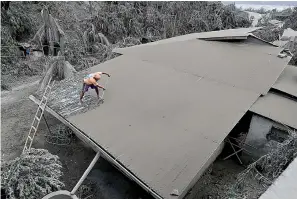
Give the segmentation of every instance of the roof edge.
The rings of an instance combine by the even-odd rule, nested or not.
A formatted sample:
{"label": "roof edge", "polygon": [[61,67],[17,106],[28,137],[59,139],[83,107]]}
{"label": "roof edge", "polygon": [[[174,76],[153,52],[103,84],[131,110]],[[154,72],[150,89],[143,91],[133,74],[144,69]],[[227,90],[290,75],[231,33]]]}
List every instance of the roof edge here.
{"label": "roof edge", "polygon": [[261,41],[275,47],[279,47],[279,46],[265,40],[260,38],[261,37],[258,37],[251,33],[249,33],[248,37],[252,37]]}
{"label": "roof edge", "polygon": [[208,41],[217,41],[232,40],[243,40],[247,39],[248,35],[244,36],[231,36],[215,37],[208,37],[196,38],[198,39]]}
{"label": "roof edge", "polygon": [[[188,40],[193,39],[199,39],[209,41],[215,41],[234,40],[245,40],[250,34],[251,33],[255,31],[264,28],[262,27],[255,27],[251,28],[241,28],[229,29],[214,31],[203,32],[186,34],[164,39],[159,40],[152,42],[126,47],[120,48],[116,48],[111,51],[115,53],[122,54],[122,56],[124,52],[122,51],[125,50],[140,47],[163,44],[163,43],[162,41],[171,41],[176,42]],[[223,31],[238,30],[240,29],[253,29],[240,34],[236,35],[216,37],[208,36],[201,36],[201,34],[205,34],[210,33]],[[185,38],[183,39],[182,39],[174,41],[175,38]],[[165,42],[164,44],[166,43],[168,42]]]}
{"label": "roof edge", "polygon": [[114,53],[117,53],[121,55],[123,55],[123,52],[121,52],[122,49],[126,49],[124,48],[115,48],[111,51]]}

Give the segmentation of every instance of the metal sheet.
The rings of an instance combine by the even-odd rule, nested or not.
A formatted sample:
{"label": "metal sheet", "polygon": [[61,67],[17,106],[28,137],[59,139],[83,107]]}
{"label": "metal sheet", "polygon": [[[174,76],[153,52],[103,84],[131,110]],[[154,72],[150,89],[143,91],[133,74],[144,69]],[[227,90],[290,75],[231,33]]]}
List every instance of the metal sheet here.
{"label": "metal sheet", "polygon": [[273,86],[273,88],[281,91],[291,95],[297,97],[297,67],[295,66],[288,65],[284,70]]}
{"label": "metal sheet", "polygon": [[127,54],[129,56],[138,57],[138,59],[151,63],[174,68],[175,70],[182,71],[196,75],[209,78],[222,83],[237,87],[254,91],[265,95],[277,79],[287,64],[288,60],[279,58],[277,56],[282,49],[268,45],[264,45],[253,43],[238,43],[211,41],[204,41],[195,39],[193,40],[159,45],[136,49]]}
{"label": "metal sheet", "polygon": [[[54,92],[49,104],[53,109],[64,114],[71,123],[84,132],[141,180],[164,198],[176,198],[169,195],[173,189],[178,189],[182,197],[198,174],[202,173],[211,156],[231,130],[262,93],[266,93],[282,71],[285,66],[284,61],[276,56],[280,52],[278,48],[256,44],[217,42],[196,40],[166,44],[135,51],[132,55],[125,55],[91,68],[88,72],[103,71],[113,74],[108,83],[108,88],[104,96],[105,102],[99,106],[93,99],[96,99],[94,90],[86,94],[86,105],[83,109],[79,109],[79,94],[84,73],[79,73],[73,78],[68,81],[63,81]],[[75,114],[72,110],[79,110]],[[102,83],[107,79],[103,78]]]}
{"label": "metal sheet", "polygon": [[177,198],[170,195],[172,189],[178,189],[182,195],[196,175],[197,175],[226,136],[259,96],[257,93],[233,87],[166,67],[150,64],[142,61],[138,61],[128,57],[113,60],[112,64],[102,64],[91,69],[91,71],[106,71],[112,74],[105,96],[105,102],[100,106],[86,112],[71,116],[67,119],[73,124],[83,131],[122,163],[127,168],[151,187],[164,198]]}
{"label": "metal sheet", "polygon": [[251,108],[250,111],[271,119],[281,123],[283,123],[296,129],[297,129],[297,103],[296,101],[277,94],[272,93],[268,93],[268,94],[264,96],[259,98]]}

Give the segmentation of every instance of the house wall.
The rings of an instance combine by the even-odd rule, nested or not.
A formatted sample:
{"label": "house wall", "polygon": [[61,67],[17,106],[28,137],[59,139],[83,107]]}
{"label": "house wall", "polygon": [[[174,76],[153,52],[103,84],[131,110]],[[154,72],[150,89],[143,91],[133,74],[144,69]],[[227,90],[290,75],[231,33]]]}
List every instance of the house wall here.
{"label": "house wall", "polygon": [[268,146],[267,145],[269,141],[267,138],[267,134],[271,133],[271,128],[274,127],[281,129],[285,131],[287,130],[281,124],[257,115],[253,115],[247,137],[246,138],[245,143],[250,145],[256,148],[257,149],[253,149],[245,145],[245,149],[246,149],[252,153],[252,157],[256,158],[260,157],[265,154],[269,151],[270,147]]}

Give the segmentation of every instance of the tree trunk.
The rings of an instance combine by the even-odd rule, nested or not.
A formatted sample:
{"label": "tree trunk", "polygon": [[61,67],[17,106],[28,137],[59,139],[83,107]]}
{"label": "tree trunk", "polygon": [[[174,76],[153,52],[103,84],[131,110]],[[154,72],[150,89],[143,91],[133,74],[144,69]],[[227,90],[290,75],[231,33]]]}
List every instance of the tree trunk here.
{"label": "tree trunk", "polygon": [[57,56],[59,57],[54,58],[50,61],[49,66],[43,77],[40,82],[40,86],[38,90],[38,92],[40,92],[44,90],[48,82],[51,77],[55,80],[60,81],[67,78],[71,77],[76,71],[72,65],[61,56]]}
{"label": "tree trunk", "polygon": [[45,74],[40,82],[40,86],[38,90],[38,92],[40,92],[44,91],[45,88],[49,81],[51,76],[52,76],[54,65],[54,64],[50,66],[50,67]]}

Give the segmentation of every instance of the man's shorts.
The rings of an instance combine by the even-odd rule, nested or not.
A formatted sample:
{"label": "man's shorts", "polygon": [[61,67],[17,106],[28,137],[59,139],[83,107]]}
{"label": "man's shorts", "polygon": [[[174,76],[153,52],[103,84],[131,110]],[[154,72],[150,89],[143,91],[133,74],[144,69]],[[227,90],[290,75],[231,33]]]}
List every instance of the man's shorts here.
{"label": "man's shorts", "polygon": [[96,86],[92,85],[88,85],[84,83],[83,84],[82,91],[87,92],[89,88],[94,89],[96,89]]}

